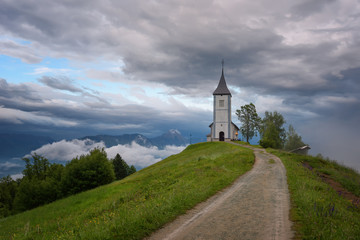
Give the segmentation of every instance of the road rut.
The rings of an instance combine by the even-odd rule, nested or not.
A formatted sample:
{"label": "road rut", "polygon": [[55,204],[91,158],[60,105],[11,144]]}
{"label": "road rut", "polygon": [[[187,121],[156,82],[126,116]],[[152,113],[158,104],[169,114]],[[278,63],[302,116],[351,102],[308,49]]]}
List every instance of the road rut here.
{"label": "road rut", "polygon": [[238,239],[291,239],[293,235],[291,228],[292,224],[289,219],[289,210],[290,206],[289,195],[286,177],[286,171],[280,159],[262,149],[249,147],[254,151],[255,157],[255,163],[253,169],[240,177],[230,186],[197,206],[186,214],[179,217],[174,221],[168,224],[150,236],[148,239]]}

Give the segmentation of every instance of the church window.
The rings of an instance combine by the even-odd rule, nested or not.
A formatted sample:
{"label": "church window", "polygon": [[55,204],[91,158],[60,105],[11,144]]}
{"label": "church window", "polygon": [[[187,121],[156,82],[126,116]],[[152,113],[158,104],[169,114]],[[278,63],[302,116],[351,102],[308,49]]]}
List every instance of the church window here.
{"label": "church window", "polygon": [[219,100],[219,107],[224,107],[224,100]]}

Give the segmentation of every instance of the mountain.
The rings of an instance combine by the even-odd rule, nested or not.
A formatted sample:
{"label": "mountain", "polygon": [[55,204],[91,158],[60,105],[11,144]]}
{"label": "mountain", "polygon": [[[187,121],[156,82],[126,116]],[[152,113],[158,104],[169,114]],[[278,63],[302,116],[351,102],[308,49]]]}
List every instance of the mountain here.
{"label": "mountain", "polygon": [[188,144],[188,140],[184,138],[178,130],[172,129],[167,132],[159,136],[153,138],[149,138],[141,134],[127,134],[115,136],[105,135],[87,136],[80,139],[81,140],[89,139],[98,142],[103,141],[106,147],[110,147],[115,146],[121,144],[121,145],[130,144],[134,142],[142,146],[149,147],[155,146],[162,150],[166,145],[184,146]]}
{"label": "mountain", "polygon": [[151,139],[152,143],[159,148],[163,148],[167,145],[173,145],[180,146],[188,144],[188,140],[184,138],[178,130],[172,129],[166,133],[162,134],[163,135]]}
{"label": "mountain", "polygon": [[110,147],[115,146],[121,144],[121,145],[130,144],[134,141],[138,144],[142,146],[149,147],[153,146],[153,145],[150,139],[149,139],[145,136],[141,134],[125,134],[123,135],[113,136],[109,135],[105,135],[87,136],[80,139],[81,140],[89,139],[94,141],[97,142],[103,141],[106,147]]}

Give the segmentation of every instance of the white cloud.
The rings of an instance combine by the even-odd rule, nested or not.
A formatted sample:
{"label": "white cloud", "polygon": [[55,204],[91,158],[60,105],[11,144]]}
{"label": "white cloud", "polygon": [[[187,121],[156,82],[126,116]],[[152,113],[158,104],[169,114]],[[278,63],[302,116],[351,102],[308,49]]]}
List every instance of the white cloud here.
{"label": "white cloud", "polygon": [[11,175],[11,177],[14,181],[15,180],[22,178],[24,175],[21,173],[17,173],[19,174],[15,174]]}
{"label": "white cloud", "polygon": [[183,146],[172,146],[168,145],[162,150],[161,150],[154,146],[149,148],[140,145],[132,141],[131,145],[119,145],[105,149],[109,158],[113,158],[118,152],[126,162],[130,165],[134,165],[142,167],[146,167],[155,163],[171,155],[176,154],[180,152],[186,148]]}
{"label": "white cloud", "polygon": [[60,68],[51,68],[43,66],[41,67],[35,68],[32,73],[28,73],[31,75],[35,75],[52,74],[66,74],[74,70],[70,69]]}
{"label": "white cloud", "polygon": [[11,168],[17,167],[21,167],[21,165],[14,163],[12,163],[7,161],[3,163],[0,163],[0,169],[7,171],[8,170]]}
{"label": "white cloud", "polygon": [[78,156],[88,154],[91,149],[98,148],[104,148],[107,154],[109,159],[114,158],[118,152],[126,162],[130,165],[135,165],[143,168],[155,163],[171,155],[176,154],[184,150],[185,146],[172,146],[168,145],[163,149],[158,149],[156,146],[148,148],[140,145],[134,142],[129,145],[119,145],[108,148],[105,148],[104,142],[95,142],[89,139],[81,140],[75,139],[70,141],[62,140],[51,144],[47,144],[31,152],[32,154],[36,153],[50,160],[70,161],[72,159]]}
{"label": "white cloud", "polygon": [[95,142],[89,139],[81,140],[75,139],[70,141],[63,140],[49,144],[47,144],[31,152],[31,154],[35,153],[44,157],[50,160],[69,161],[78,156],[84,155],[88,153],[92,149],[97,148],[101,148],[105,147],[104,142]]}

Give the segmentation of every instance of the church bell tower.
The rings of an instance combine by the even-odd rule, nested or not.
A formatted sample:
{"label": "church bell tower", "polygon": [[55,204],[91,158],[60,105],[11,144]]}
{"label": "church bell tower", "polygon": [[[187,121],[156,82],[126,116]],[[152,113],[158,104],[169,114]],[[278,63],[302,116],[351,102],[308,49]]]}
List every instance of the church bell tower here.
{"label": "church bell tower", "polygon": [[208,141],[230,141],[238,137],[236,133],[239,129],[231,120],[231,100],[232,96],[227,86],[224,75],[224,61],[222,61],[222,71],[221,75],[220,80],[217,87],[213,93],[213,123],[209,126],[211,129],[211,133],[207,137]]}

